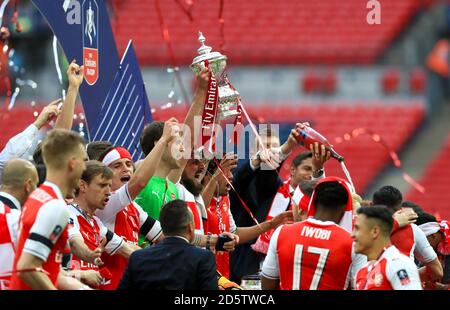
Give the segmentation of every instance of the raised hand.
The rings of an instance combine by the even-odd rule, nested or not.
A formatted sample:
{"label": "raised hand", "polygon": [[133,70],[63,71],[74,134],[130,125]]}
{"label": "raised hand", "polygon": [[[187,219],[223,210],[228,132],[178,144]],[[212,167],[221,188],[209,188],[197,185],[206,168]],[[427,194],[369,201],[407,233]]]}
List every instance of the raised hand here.
{"label": "raised hand", "polygon": [[298,144],[297,139],[298,135],[299,137],[299,130],[303,129],[309,126],[309,122],[305,122],[303,123],[296,123],[295,127],[292,129],[288,138],[285,142],[281,147],[281,151],[284,155],[288,155],[295,147]]}
{"label": "raised hand", "polygon": [[34,123],[35,126],[39,129],[46,124],[47,124],[51,121],[57,118],[57,117],[61,112],[59,105],[62,101],[61,99],[56,99],[58,100],[53,101],[45,107],[43,109],[40,114],[37,118]]}
{"label": "raised hand", "polygon": [[70,64],[67,70],[67,75],[69,83],[69,86],[77,88],[79,88],[83,81],[84,77],[84,66],[80,66],[76,64],[76,60],[73,60]]}
{"label": "raised hand", "polygon": [[[237,155],[233,153],[227,153],[221,161],[220,164],[220,166],[225,174],[227,175],[228,173],[233,171],[237,166],[237,161],[238,163],[237,156]],[[218,168],[214,176],[214,177],[218,177],[223,175],[222,174]]]}
{"label": "raised hand", "polygon": [[317,171],[323,169],[324,163],[329,160],[331,155],[330,151],[326,151],[325,145],[314,142],[316,143],[310,145],[310,150],[312,153],[312,165],[313,171]]}
{"label": "raised hand", "polygon": [[173,117],[171,118],[165,122],[162,137],[163,138],[165,139],[167,143],[171,142],[174,138],[181,136],[179,135],[180,133],[179,124],[176,118]]}
{"label": "raised hand", "polygon": [[205,67],[198,73],[197,78],[198,87],[202,90],[206,91],[208,86],[209,79],[209,75],[210,69]]}

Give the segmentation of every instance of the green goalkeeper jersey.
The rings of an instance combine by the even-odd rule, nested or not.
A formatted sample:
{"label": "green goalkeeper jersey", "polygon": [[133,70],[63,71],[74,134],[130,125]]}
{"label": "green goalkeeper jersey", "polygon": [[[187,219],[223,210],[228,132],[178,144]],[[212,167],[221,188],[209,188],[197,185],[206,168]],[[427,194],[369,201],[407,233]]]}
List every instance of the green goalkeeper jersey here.
{"label": "green goalkeeper jersey", "polygon": [[[156,220],[159,220],[160,210],[164,204],[173,200],[178,199],[178,191],[175,184],[169,180],[157,176],[153,176],[146,186],[139,194],[136,198],[135,202],[140,205],[145,212],[151,217]],[[144,241],[144,237],[140,236],[139,245]]]}

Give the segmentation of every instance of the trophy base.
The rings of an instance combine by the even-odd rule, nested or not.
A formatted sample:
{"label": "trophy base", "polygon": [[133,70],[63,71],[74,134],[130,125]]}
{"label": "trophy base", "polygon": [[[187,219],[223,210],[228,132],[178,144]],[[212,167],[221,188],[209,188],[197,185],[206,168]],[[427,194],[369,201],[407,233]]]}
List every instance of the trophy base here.
{"label": "trophy base", "polygon": [[237,116],[240,114],[236,111],[238,110],[229,110],[227,111],[219,111],[217,116],[220,122],[221,121],[230,118],[232,118]]}

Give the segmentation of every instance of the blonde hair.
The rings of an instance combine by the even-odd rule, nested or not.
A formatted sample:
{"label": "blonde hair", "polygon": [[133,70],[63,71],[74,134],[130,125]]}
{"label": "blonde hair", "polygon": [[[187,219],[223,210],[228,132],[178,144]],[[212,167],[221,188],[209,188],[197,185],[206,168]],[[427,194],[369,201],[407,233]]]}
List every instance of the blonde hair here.
{"label": "blonde hair", "polygon": [[356,212],[361,206],[361,202],[362,204],[363,200],[358,194],[354,193],[351,194],[353,208],[353,212],[356,213]]}
{"label": "blonde hair", "polygon": [[84,145],[84,139],[78,134],[72,131],[64,129],[55,129],[50,131],[44,140],[42,144],[42,154],[44,162],[47,167],[51,167],[57,169],[61,169],[65,164],[69,156],[73,155],[80,150],[80,146],[82,149]]}

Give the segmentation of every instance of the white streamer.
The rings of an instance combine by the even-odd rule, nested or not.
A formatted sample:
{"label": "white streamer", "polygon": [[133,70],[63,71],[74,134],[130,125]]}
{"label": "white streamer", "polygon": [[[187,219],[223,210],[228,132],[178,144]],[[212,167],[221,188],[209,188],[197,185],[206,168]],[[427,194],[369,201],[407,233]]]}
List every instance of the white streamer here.
{"label": "white streamer", "polygon": [[26,80],[23,80],[19,78],[16,79],[16,84],[20,86],[28,86],[32,88],[32,89],[36,89],[37,87],[37,83],[34,81],[30,79]]}
{"label": "white streamer", "polygon": [[8,106],[8,110],[11,110],[13,107],[15,103],[15,100],[18,95],[20,91],[20,88],[18,87],[16,87],[14,92],[12,96],[11,95],[11,99]]}
{"label": "white streamer", "polygon": [[0,9],[0,27],[3,23],[1,22],[3,22],[3,18],[5,9],[10,0],[6,0],[1,4]]}
{"label": "white streamer", "polygon": [[53,39],[53,50],[55,65],[58,76],[59,81],[62,88],[62,98],[64,102],[65,100],[66,95],[65,90],[62,86],[63,86],[63,82],[62,75],[60,68],[58,54],[57,44],[58,44],[56,36],[54,36]]}

